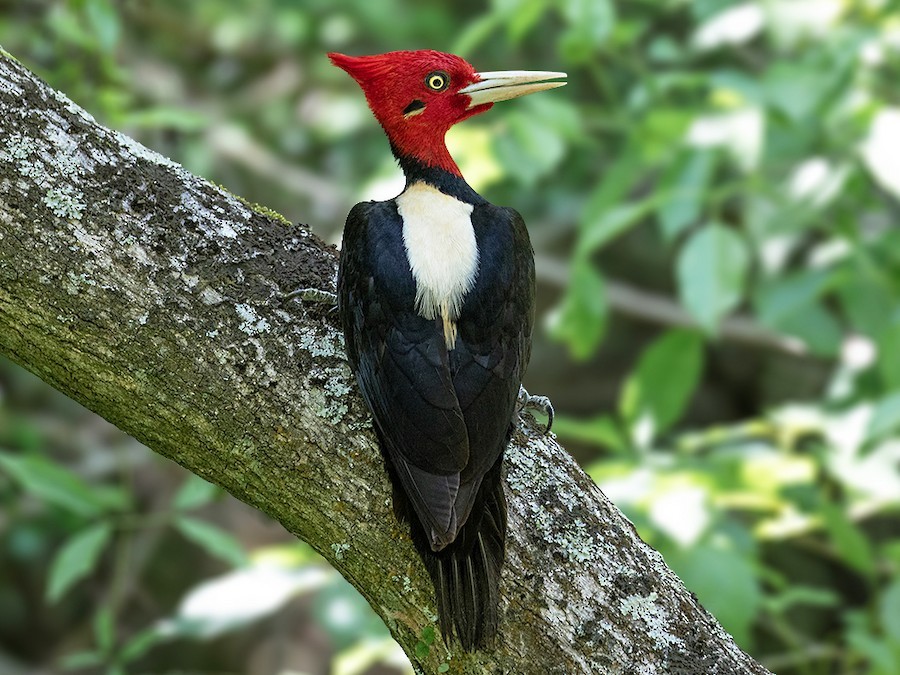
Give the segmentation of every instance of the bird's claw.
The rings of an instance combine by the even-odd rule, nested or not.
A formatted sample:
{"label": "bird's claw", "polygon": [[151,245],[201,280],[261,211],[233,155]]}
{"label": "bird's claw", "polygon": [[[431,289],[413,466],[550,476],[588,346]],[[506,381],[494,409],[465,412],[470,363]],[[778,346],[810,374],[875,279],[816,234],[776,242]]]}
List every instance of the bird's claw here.
{"label": "bird's claw", "polygon": [[543,432],[545,436],[550,432],[554,419],[554,409],[549,397],[536,395],[532,396],[528,392],[521,384],[517,398],[517,412],[521,413],[523,410],[528,409],[536,410],[546,415],[548,419],[546,427]]}

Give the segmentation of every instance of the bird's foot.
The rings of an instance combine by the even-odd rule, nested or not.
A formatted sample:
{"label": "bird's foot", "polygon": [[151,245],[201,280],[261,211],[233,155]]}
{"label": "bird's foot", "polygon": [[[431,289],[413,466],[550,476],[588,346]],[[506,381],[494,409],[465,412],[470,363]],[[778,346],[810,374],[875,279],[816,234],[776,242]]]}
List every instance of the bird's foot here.
{"label": "bird's foot", "polygon": [[517,401],[517,412],[520,413],[526,409],[536,410],[547,416],[548,420],[543,433],[546,435],[550,432],[554,418],[554,408],[549,398],[545,396],[531,396],[524,387],[520,385]]}
{"label": "bird's foot", "polygon": [[283,300],[290,300],[294,298],[298,298],[302,301],[326,305],[332,308],[337,308],[337,294],[320,289],[311,288],[300,288],[283,295]]}

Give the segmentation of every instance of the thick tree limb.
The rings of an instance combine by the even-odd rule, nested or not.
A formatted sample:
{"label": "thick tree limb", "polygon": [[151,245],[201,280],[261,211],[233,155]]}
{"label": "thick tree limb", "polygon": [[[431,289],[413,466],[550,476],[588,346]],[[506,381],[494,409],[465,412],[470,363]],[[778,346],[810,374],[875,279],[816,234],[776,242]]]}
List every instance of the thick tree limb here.
{"label": "thick tree limb", "polygon": [[421,672],[432,673],[449,660],[451,673],[763,673],[767,671],[744,654],[554,440],[540,436],[532,424],[522,423],[508,452],[507,484],[510,507],[508,558],[504,571],[501,636],[495,652],[465,655],[437,640],[424,657],[413,650],[424,628],[434,625],[434,601],[429,581],[402,527],[392,517],[388,483],[367,416],[347,368],[334,313],[311,292],[284,299],[295,288],[333,290],[337,255],[304,228],[282,223],[127,138],[96,124],[88,114],[48,87],[6,54],[0,54],[0,351],[159,452],[274,517],[321,552],[368,599]]}

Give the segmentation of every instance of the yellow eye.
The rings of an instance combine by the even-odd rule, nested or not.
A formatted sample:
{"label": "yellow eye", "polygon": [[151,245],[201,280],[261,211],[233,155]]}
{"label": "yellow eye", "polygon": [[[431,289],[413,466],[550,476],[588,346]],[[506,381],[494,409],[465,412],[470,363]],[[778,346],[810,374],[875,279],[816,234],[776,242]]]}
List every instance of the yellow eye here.
{"label": "yellow eye", "polygon": [[444,90],[449,86],[450,80],[448,74],[442,71],[435,71],[428,74],[425,79],[426,84],[431,90],[439,92]]}

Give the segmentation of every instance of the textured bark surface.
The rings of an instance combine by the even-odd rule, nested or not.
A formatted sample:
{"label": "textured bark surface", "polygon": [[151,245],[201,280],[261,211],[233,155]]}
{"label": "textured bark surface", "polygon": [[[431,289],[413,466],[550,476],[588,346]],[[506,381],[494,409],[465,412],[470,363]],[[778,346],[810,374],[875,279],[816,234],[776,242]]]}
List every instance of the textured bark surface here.
{"label": "textured bark surface", "polygon": [[434,600],[428,577],[390,507],[390,489],[368,418],[345,361],[335,312],[312,291],[287,300],[283,296],[297,287],[333,291],[338,255],[303,227],[293,226],[205,181],[120,134],[102,127],[63,95],[51,89],[5,53],[0,53],[0,351],[154,449],[268,514],[315,547],[358,588],[384,620],[421,673],[435,673],[443,662],[454,673],[766,673],[765,669],[745,655],[559,445],[527,422],[521,423],[507,455],[506,483],[510,515],[508,554],[502,581],[502,627],[496,651],[466,655],[437,639],[425,655],[414,651],[424,628],[435,625]]}

